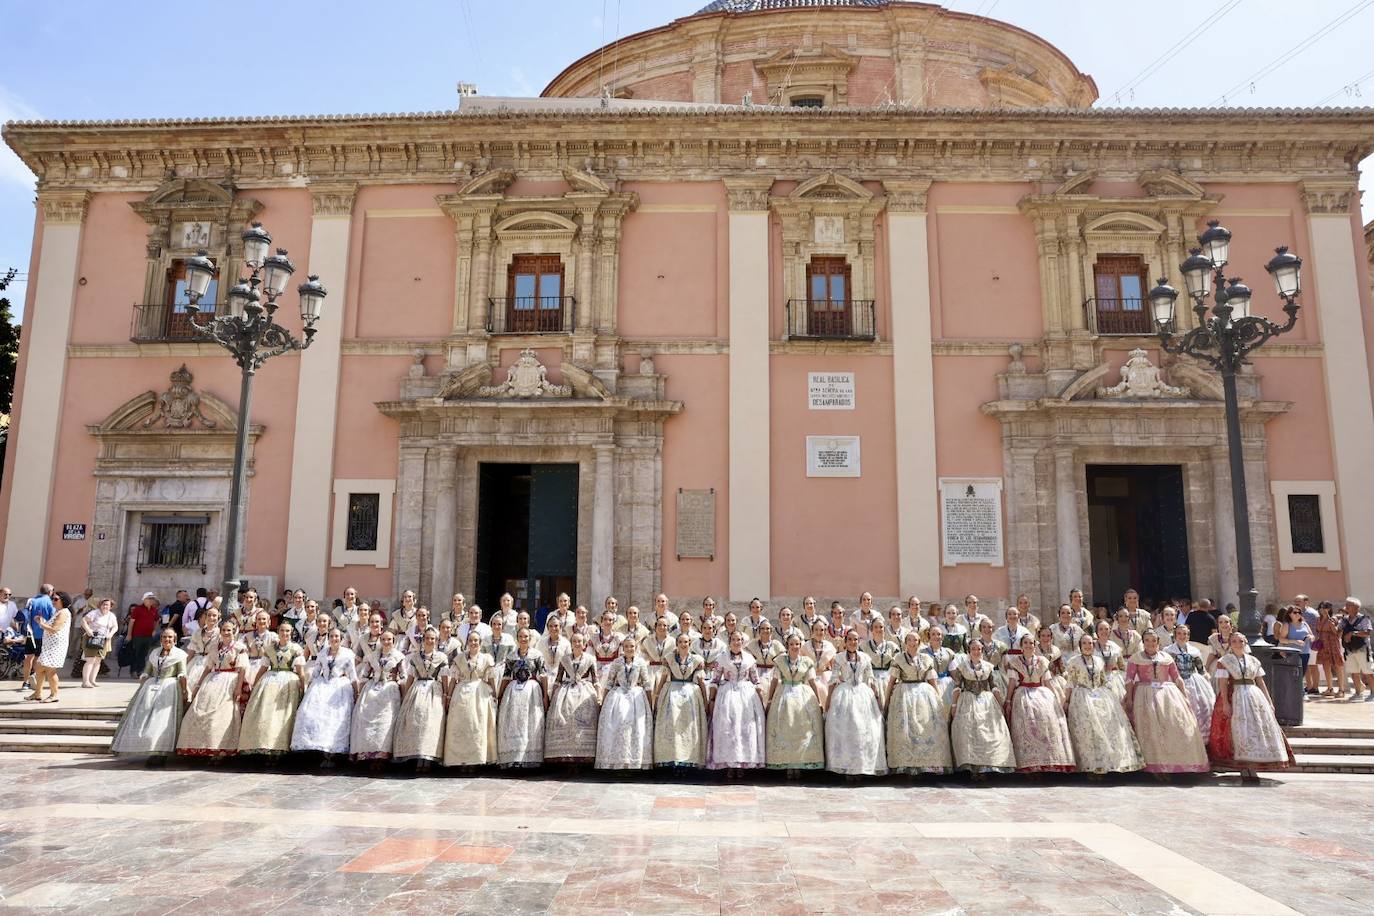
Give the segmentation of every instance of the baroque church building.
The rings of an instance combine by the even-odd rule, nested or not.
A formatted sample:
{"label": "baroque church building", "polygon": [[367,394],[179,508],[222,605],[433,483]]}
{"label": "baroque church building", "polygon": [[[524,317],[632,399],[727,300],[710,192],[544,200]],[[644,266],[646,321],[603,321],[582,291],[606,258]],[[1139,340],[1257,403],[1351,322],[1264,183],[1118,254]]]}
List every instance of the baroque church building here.
{"label": "baroque church building", "polygon": [[[1358,163],[1374,149],[1370,110],[1095,109],[1096,84],[1048,42],[1004,22],[898,0],[719,0],[695,13],[574,61],[535,99],[464,96],[457,111],[416,114],[6,124],[3,137],[39,179],[13,428],[0,492],[1,582],[27,594],[45,579],[131,601],[145,591],[219,582],[236,430],[250,421],[245,574],[262,590],[391,597],[408,587],[442,608],[456,590],[488,607],[507,589],[527,608],[550,604],[559,590],[594,608],[609,594],[645,607],[660,589],[679,602],[875,595],[951,600],[973,591],[990,607],[1026,592],[1039,610],[1059,604],[1072,586],[1113,604],[1128,585],[1157,600],[1183,594],[1236,601],[1235,547],[1221,383],[1209,368],[1162,354],[1145,294],[1160,276],[1181,287],[1178,265],[1210,218],[1234,231],[1229,271],[1252,280],[1256,313],[1278,318],[1282,304],[1260,271],[1278,244],[1305,258],[1299,325],[1258,352],[1239,380],[1250,530],[1261,603],[1298,592],[1374,597],[1373,303],[1356,187]],[[203,248],[220,270],[203,306],[220,308],[243,268],[242,230],[258,221],[330,292],[311,348],[269,360],[257,374],[251,419],[238,415],[239,370],[219,346],[196,339],[186,307],[186,260]]]}

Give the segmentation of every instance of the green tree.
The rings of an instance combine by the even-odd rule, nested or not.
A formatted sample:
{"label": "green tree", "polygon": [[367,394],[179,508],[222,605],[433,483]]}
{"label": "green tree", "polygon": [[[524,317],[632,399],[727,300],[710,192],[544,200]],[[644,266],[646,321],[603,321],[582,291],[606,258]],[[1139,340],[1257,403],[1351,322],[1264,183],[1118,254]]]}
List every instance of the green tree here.
{"label": "green tree", "polygon": [[[8,296],[0,296],[0,475],[2,475],[12,406],[20,337],[20,326],[14,321]],[[0,279],[0,293],[4,292],[17,274],[16,269],[10,268]]]}

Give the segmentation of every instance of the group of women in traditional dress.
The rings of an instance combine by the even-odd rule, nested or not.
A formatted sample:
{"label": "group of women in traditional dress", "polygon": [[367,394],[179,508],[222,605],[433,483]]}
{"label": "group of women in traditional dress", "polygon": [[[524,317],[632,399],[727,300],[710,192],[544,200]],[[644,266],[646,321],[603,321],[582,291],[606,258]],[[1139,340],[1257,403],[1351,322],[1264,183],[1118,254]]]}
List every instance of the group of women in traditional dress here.
{"label": "group of women in traditional dress", "polygon": [[1126,609],[1086,631],[1073,604],[1063,605],[1055,623],[1042,627],[1023,601],[995,631],[974,598],[925,613],[916,598],[881,615],[866,592],[852,616],[836,603],[827,621],[808,598],[799,617],[782,607],[775,627],[756,600],[743,620],[706,599],[699,617],[669,610],[666,596],[658,595],[651,627],[610,599],[596,625],[563,594],[538,634],[507,595],[490,619],[455,595],[453,610],[435,624],[410,594],[389,618],[363,604],[269,627],[265,610],[253,615],[247,633],[212,609],[185,652],[170,629],[148,658],[142,682],[115,735],[112,753],[127,757],[321,754],[328,765],[344,757],[379,767],[386,761],[448,767],[586,765],[612,770],[720,770],[733,777],[751,769],[826,770],[849,777],[967,772],[1201,773],[1215,767],[1249,770],[1287,766],[1292,756],[1274,715],[1261,669],[1243,636],[1224,625],[1204,649],[1190,642],[1187,626],[1173,627],[1170,640]]}

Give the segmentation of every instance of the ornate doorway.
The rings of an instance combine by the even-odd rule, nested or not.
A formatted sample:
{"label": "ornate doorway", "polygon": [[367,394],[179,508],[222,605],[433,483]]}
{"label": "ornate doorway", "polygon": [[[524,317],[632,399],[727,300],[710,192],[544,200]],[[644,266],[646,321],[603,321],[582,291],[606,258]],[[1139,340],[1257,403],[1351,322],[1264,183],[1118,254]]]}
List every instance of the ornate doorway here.
{"label": "ornate doorway", "polygon": [[532,621],[537,621],[538,611],[555,606],[557,593],[565,591],[577,602],[577,539],[579,466],[575,464],[528,464],[484,462],[478,466],[478,523],[475,569],[475,600],[489,610],[498,607],[500,594],[509,591],[515,599],[517,608],[530,611]]}
{"label": "ornate doorway", "polygon": [[1145,605],[1191,594],[1187,523],[1184,496],[1183,468],[1179,465],[1087,465],[1086,470],[1092,600],[1115,610],[1127,588],[1137,588]]}

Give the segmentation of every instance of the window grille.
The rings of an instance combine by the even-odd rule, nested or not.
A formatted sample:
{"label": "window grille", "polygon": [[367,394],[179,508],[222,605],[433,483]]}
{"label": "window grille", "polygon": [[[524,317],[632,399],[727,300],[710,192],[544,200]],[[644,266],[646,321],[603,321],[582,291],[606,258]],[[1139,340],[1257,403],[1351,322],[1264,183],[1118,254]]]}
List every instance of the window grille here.
{"label": "window grille", "polygon": [[208,518],[204,516],[172,516],[166,517],[146,516],[142,519],[136,568],[140,571],[146,568],[199,569],[202,574],[206,573],[205,553]]}
{"label": "window grille", "polygon": [[1320,554],[1325,552],[1319,496],[1314,494],[1291,494],[1287,496],[1292,552],[1296,554]]}
{"label": "window grille", "polygon": [[353,493],[349,495],[347,537],[346,549],[350,551],[373,551],[377,549],[380,511],[380,493]]}

